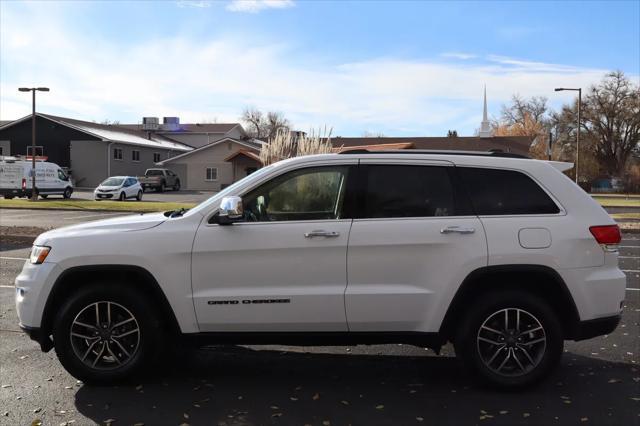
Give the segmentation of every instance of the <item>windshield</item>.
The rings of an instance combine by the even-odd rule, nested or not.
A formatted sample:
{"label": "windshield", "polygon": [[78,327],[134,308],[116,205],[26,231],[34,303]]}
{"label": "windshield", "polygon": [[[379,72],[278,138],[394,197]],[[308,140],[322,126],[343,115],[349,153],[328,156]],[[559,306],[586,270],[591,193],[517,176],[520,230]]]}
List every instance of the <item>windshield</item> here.
{"label": "windshield", "polygon": [[186,216],[190,215],[196,212],[200,212],[202,214],[206,214],[206,210],[213,204],[222,198],[228,195],[237,195],[235,191],[250,181],[259,180],[264,175],[268,173],[275,165],[270,165],[260,169],[229,186],[206,200],[197,205],[188,211],[185,215]]}
{"label": "windshield", "polygon": [[164,171],[156,169],[151,169],[146,171],[146,176],[162,176]]}
{"label": "windshield", "polygon": [[103,182],[102,182],[101,186],[119,186],[123,184],[124,178],[116,178],[112,177],[107,179]]}

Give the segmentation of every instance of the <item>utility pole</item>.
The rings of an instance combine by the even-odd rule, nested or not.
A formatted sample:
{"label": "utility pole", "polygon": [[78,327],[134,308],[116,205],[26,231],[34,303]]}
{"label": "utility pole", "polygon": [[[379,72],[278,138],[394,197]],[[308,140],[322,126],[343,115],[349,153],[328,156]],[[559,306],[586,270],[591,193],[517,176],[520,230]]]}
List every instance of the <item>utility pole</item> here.
{"label": "utility pole", "polygon": [[31,201],[37,201],[38,193],[37,195],[36,180],[36,154],[35,150],[36,146],[36,91],[43,91],[48,92],[49,88],[44,87],[32,88],[21,87],[18,91],[25,92],[32,91],[32,145],[31,143],[32,150],[31,154],[32,158],[32,176]]}

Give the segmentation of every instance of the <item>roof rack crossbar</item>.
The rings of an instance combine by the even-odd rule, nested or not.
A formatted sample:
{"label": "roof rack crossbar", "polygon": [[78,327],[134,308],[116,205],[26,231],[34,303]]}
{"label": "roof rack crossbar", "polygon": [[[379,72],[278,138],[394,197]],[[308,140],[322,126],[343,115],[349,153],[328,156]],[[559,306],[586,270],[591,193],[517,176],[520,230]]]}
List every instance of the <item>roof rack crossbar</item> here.
{"label": "roof rack crossbar", "polygon": [[505,158],[530,159],[530,157],[524,155],[499,151],[471,151],[449,150],[423,150],[417,149],[395,150],[378,150],[356,149],[350,150],[343,148],[344,150],[338,153],[341,155],[352,154],[405,154],[450,155],[477,156],[487,156]]}

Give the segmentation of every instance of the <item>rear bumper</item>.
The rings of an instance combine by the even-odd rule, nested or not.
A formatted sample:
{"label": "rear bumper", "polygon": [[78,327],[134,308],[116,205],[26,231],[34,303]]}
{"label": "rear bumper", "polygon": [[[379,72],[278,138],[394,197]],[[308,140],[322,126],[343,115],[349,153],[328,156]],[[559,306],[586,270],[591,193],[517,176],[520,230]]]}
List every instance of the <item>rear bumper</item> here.
{"label": "rear bumper", "polygon": [[28,192],[22,189],[10,188],[0,188],[0,195],[3,196],[22,197],[26,196]]}
{"label": "rear bumper", "polygon": [[612,316],[584,321],[580,321],[577,325],[572,337],[572,340],[576,340],[576,341],[588,339],[599,336],[609,334],[615,330],[621,319],[621,314]]}
{"label": "rear bumper", "polygon": [[50,351],[53,347],[53,342],[49,335],[45,335],[40,328],[36,328],[20,325],[20,328],[28,335],[30,339],[39,343],[42,351],[46,352]]}

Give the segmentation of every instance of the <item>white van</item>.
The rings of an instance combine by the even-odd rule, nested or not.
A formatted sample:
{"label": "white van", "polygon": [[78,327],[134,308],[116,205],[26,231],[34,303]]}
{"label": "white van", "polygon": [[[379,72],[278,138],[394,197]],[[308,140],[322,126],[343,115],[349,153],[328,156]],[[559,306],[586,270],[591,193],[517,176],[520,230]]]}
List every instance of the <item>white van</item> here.
{"label": "white van", "polygon": [[[14,157],[0,157],[0,195],[7,199],[15,197],[30,197],[32,193],[32,162],[27,160],[21,160]],[[68,176],[57,164],[48,162],[36,161],[36,193],[45,199],[48,195],[61,195],[65,198],[70,198],[73,191],[73,186]]]}

